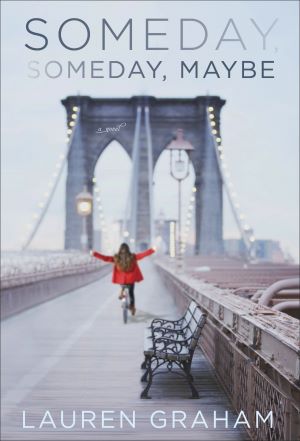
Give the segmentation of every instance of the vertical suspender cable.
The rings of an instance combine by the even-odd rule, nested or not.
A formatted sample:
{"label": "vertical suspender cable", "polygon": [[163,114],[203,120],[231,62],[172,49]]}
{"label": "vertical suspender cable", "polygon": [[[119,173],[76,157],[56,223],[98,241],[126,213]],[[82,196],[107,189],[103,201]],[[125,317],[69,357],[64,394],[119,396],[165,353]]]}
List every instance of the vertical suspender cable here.
{"label": "vertical suspender cable", "polygon": [[125,218],[123,224],[123,234],[125,229],[126,231],[128,227],[129,216],[131,218],[130,233],[131,238],[136,238],[136,225],[137,203],[137,175],[139,152],[139,138],[140,134],[141,114],[141,107],[140,104],[137,108],[135,126],[133,145],[132,152],[132,168],[130,185],[128,195],[125,212]]}
{"label": "vertical suspender cable", "polygon": [[150,223],[150,244],[154,243],[153,242],[154,236],[154,224],[153,201],[153,155],[152,140],[150,120],[150,113],[149,108],[147,105],[145,108],[145,122],[147,142],[148,164],[148,177],[149,189],[149,193]]}
{"label": "vertical suspender cable", "polygon": [[135,135],[134,139],[133,154],[133,162],[132,185],[132,198],[131,221],[131,233],[130,237],[134,239],[136,244],[137,234],[137,214],[138,206],[137,208],[138,198],[137,196],[138,192],[138,177],[139,163],[140,141],[139,143],[141,120],[141,110],[142,112],[141,106],[138,106],[137,113],[137,119]]}

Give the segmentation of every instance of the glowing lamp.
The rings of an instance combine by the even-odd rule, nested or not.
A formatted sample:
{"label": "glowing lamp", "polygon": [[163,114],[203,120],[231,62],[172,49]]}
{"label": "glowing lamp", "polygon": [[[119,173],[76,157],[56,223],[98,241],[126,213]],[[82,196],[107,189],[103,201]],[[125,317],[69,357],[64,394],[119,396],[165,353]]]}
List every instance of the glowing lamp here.
{"label": "glowing lamp", "polygon": [[77,211],[80,216],[87,216],[91,214],[92,210],[92,206],[93,198],[91,194],[85,188],[83,191],[76,196],[76,203]]}

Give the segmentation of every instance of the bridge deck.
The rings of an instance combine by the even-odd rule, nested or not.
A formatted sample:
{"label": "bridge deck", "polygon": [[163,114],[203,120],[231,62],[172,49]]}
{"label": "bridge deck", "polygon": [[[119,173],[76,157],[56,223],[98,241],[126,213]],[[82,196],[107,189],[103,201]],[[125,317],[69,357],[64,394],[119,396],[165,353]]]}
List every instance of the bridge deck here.
{"label": "bridge deck", "polygon": [[[117,298],[118,288],[110,284],[110,276],[13,317],[2,323],[2,394],[2,439],[9,440],[99,440],[103,439],[146,440],[164,439],[231,440],[247,440],[247,436],[242,429],[232,429],[236,417],[225,394],[216,380],[212,369],[202,353],[198,352],[193,365],[195,383],[201,395],[200,400],[190,400],[188,387],[182,379],[174,375],[161,376],[157,377],[151,390],[152,400],[142,400],[138,397],[142,389],[140,364],[142,360],[143,333],[146,322],[154,316],[177,316],[177,311],[172,299],[149,262],[143,262],[146,282],[136,286],[137,314],[127,325],[122,324],[120,306]],[[156,429],[150,425],[150,417],[155,410],[166,411],[167,423],[166,428]],[[80,416],[82,409],[96,412],[95,430],[87,425],[82,431]],[[177,423],[175,431],[171,424],[171,415],[176,409],[187,413],[186,430]],[[134,429],[127,424],[120,428],[118,414],[121,409],[131,418],[132,410],[136,410],[136,424]],[[105,423],[115,425],[115,429],[101,429],[101,414],[102,410],[115,411],[114,420]],[[65,424],[71,423],[72,410],[76,411],[76,426],[72,429],[62,429],[59,420],[59,413],[62,409],[65,414]],[[38,429],[46,409],[50,411],[58,429],[48,426]],[[191,429],[190,424],[200,409],[208,425],[208,429],[198,425]],[[220,419],[228,409],[229,428],[225,430],[223,421],[217,422],[217,429],[213,428],[213,410]],[[22,410],[26,410],[26,424],[36,426],[35,429],[22,429]]]}

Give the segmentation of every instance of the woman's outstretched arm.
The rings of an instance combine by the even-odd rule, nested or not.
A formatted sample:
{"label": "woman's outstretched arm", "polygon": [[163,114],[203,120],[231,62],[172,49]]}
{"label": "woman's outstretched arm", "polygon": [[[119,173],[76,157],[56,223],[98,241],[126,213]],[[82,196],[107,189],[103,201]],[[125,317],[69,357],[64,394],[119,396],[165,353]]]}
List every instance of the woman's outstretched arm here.
{"label": "woman's outstretched arm", "polygon": [[91,250],[90,253],[91,256],[107,262],[114,262],[113,256],[107,256],[99,253],[95,251]]}
{"label": "woman's outstretched arm", "polygon": [[151,248],[143,252],[139,253],[136,254],[136,259],[139,260],[143,259],[143,258],[152,254],[156,251],[155,250],[154,248]]}

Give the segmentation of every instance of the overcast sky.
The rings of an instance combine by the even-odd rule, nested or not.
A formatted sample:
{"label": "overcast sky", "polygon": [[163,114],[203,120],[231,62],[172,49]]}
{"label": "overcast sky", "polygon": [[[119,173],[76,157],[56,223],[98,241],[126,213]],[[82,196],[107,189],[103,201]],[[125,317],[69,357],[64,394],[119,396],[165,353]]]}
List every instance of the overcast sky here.
{"label": "overcast sky", "polygon": [[[65,114],[60,99],[78,93],[95,97],[129,97],[140,93],[160,97],[193,97],[207,94],[218,95],[227,100],[222,112],[222,136],[230,172],[242,209],[257,238],[279,240],[284,248],[298,258],[298,78],[298,1],[173,2],[54,2],[2,1],[2,248],[17,249],[37,208],[59,156],[65,150]],[[130,162],[120,146],[114,144],[108,148],[97,166],[97,173],[105,215],[109,223],[123,216],[126,197],[126,185],[121,193],[116,179],[128,180],[130,173]],[[63,243],[64,221],[64,175],[48,215],[33,245],[40,248],[61,248]],[[95,79],[87,78],[66,78],[66,60],[77,62],[103,59],[105,76],[109,59],[124,62],[126,76],[119,79]],[[163,156],[155,171],[155,210],[157,214],[163,209],[166,217],[176,217],[176,186],[168,175],[167,163]],[[71,17],[82,18],[90,27],[91,37],[86,47],[79,51],[68,51],[58,43],[58,29],[62,22]],[[203,22],[208,30],[207,41],[199,50],[180,51],[179,18],[195,18]],[[129,18],[133,18],[133,50],[129,52],[127,38],[117,43],[108,39],[109,50],[101,50],[101,18],[106,18],[114,29],[119,31]],[[275,79],[241,79],[240,60],[252,60],[259,64],[261,60],[274,60]],[[221,79],[211,75],[206,78],[179,79],[179,66],[181,58],[187,61],[198,60],[200,74],[204,71],[209,61],[213,59],[220,70]],[[166,32],[166,36],[153,38],[153,44],[170,47],[168,51],[145,51],[145,17],[152,18],[169,18],[168,22],[153,28],[157,32]],[[43,43],[42,39],[26,33],[25,24],[32,17],[42,17],[47,23],[40,23],[34,28],[48,36],[48,47],[42,51],[32,51],[25,48],[25,43],[34,46]],[[216,47],[230,17],[234,20],[246,49],[238,42],[224,42],[216,52]],[[65,44],[77,46],[85,39],[84,30],[70,24],[64,31]],[[145,60],[163,60],[163,73],[167,76],[166,81],[151,78]],[[56,79],[47,78],[43,70],[46,62],[56,60],[63,66],[62,76]],[[203,38],[203,31],[193,23],[185,35],[185,44],[194,45]],[[227,206],[225,205],[224,237],[237,237],[237,231]],[[147,78],[126,78],[135,60],[139,60]],[[221,60],[231,63],[237,59],[237,67],[232,79],[227,79],[221,67]],[[266,40],[266,50],[262,50],[262,38],[251,19],[265,32],[277,17],[278,19]],[[37,79],[29,78],[28,62],[32,60],[38,61],[41,74]],[[184,195],[188,196],[193,185],[192,176],[185,184]]]}

